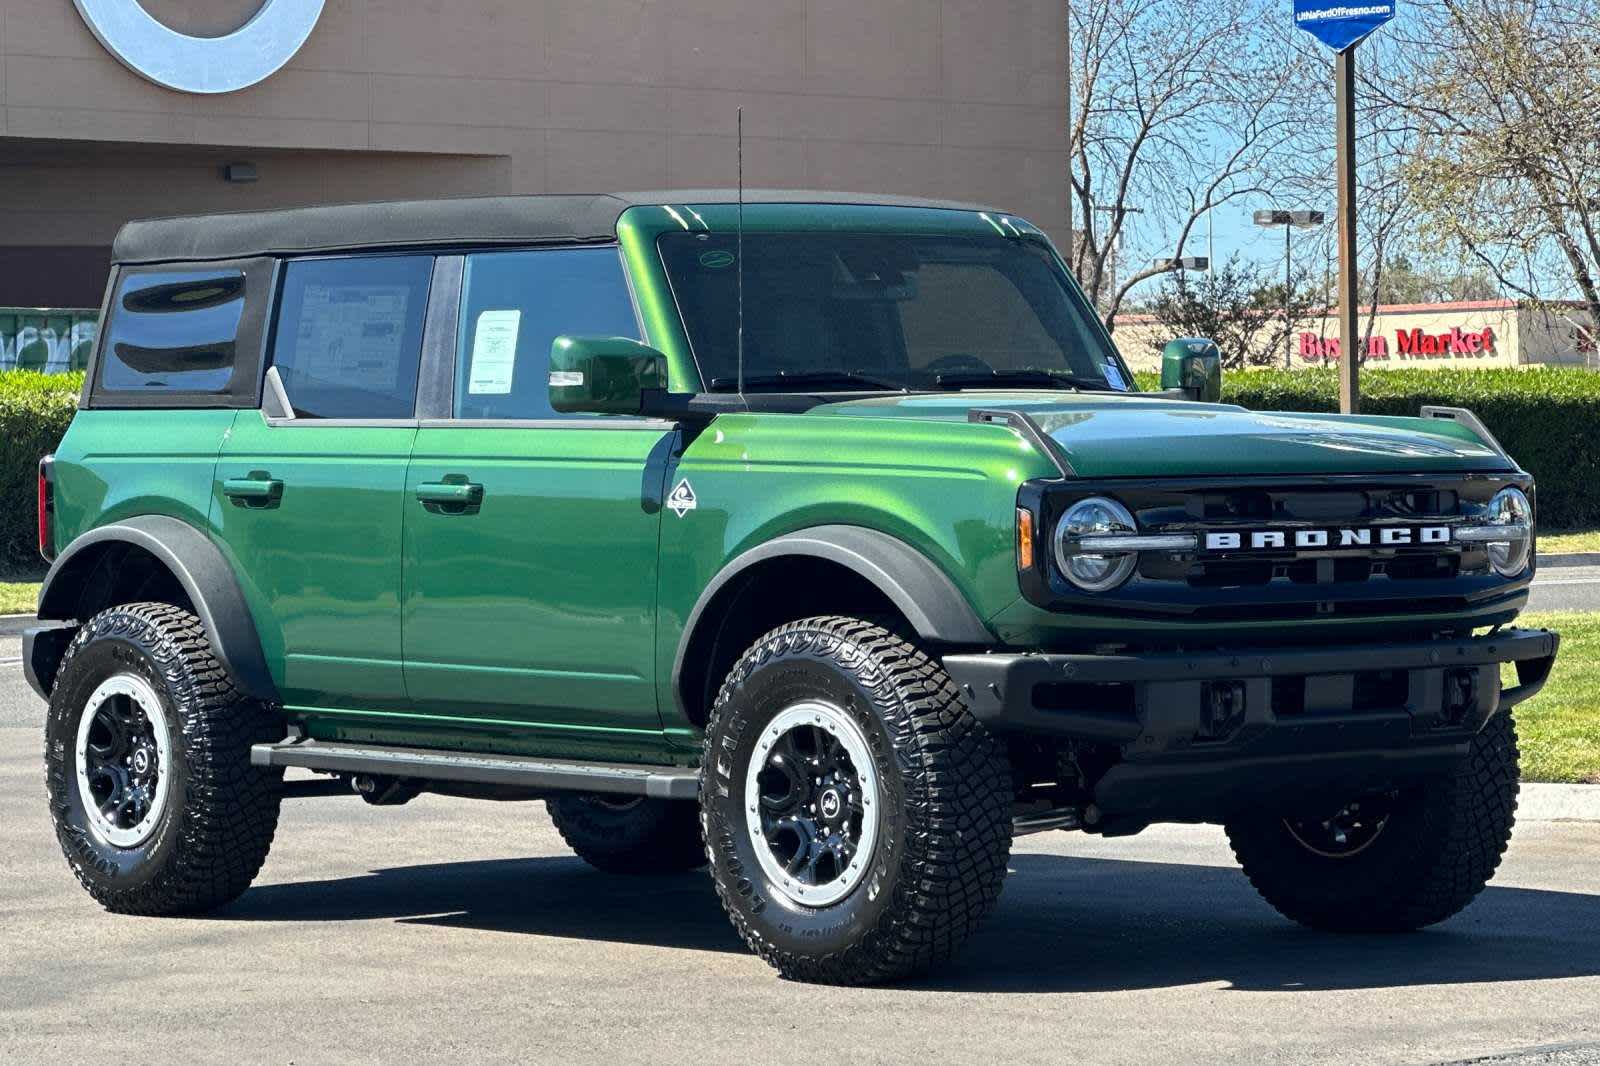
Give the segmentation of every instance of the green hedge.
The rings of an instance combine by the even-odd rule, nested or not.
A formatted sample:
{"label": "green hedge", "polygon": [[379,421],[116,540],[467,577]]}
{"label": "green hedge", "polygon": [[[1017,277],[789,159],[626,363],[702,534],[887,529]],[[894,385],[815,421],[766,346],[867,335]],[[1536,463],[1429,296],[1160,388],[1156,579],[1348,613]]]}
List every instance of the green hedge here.
{"label": "green hedge", "polygon": [[[1362,412],[1371,414],[1416,415],[1423,405],[1462,406],[1476,413],[1521,466],[1537,478],[1540,526],[1549,529],[1600,529],[1600,373],[1581,369],[1482,369],[1470,370],[1378,369],[1362,373]],[[1331,412],[1338,410],[1337,371],[1317,369],[1236,371],[1225,376],[1223,400],[1256,410]],[[1155,374],[1139,374],[1140,388],[1159,388]]]}
{"label": "green hedge", "polygon": [[[1538,479],[1540,523],[1546,529],[1600,529],[1600,373],[1578,369],[1502,370],[1384,370],[1367,371],[1362,378],[1363,410],[1369,413],[1415,415],[1423,404],[1468,407],[1478,414],[1519,463]],[[39,566],[35,542],[35,471],[38,458],[54,449],[70,420],[82,382],[82,374],[46,375],[21,371],[0,372],[0,568]],[[1330,411],[1337,410],[1337,378],[1334,370],[1235,371],[1225,378],[1224,400],[1257,410]],[[1140,388],[1157,388],[1156,376],[1140,374]]]}
{"label": "green hedge", "polygon": [[47,375],[29,371],[0,371],[0,570],[31,570],[44,566],[37,553],[36,514],[36,471],[39,458],[54,450],[72,418],[83,379],[82,373]]}

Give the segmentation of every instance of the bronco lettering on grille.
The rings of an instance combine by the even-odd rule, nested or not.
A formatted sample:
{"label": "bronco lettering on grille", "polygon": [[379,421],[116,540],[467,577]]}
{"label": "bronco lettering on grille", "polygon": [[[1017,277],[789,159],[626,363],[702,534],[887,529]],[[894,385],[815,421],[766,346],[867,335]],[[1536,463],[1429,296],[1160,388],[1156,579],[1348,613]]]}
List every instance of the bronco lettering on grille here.
{"label": "bronco lettering on grille", "polygon": [[1204,535],[1203,546],[1205,551],[1311,550],[1374,547],[1396,547],[1449,544],[1452,532],[1448,526],[1385,526],[1380,527],[1279,530],[1254,530],[1234,532],[1209,532]]}

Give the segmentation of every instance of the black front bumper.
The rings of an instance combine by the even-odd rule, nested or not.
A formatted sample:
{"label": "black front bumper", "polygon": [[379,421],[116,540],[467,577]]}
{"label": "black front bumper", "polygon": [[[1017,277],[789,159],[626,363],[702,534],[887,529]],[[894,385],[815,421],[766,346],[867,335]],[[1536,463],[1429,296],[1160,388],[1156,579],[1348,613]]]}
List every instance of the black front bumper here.
{"label": "black front bumper", "polygon": [[[1216,821],[1265,803],[1290,804],[1328,794],[1351,793],[1451,770],[1490,717],[1539,692],[1553,664],[1560,638],[1549,631],[1511,629],[1485,637],[1392,644],[1242,649],[1225,652],[1102,655],[1045,653],[952,655],[943,660],[975,716],[999,733],[1057,737],[1117,748],[1120,755],[1094,786],[1094,803],[1106,817],[1134,823],[1160,820]],[[1502,689],[1500,666],[1515,662],[1519,682]]]}

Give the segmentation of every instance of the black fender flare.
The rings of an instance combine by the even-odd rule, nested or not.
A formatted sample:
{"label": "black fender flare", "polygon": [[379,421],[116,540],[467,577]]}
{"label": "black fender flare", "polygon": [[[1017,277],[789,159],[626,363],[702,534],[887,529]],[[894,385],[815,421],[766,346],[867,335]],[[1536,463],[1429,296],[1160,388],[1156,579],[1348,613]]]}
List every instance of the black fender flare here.
{"label": "black fender flare", "polygon": [[996,639],[949,576],[924,554],[891,535],[872,528],[842,525],[823,525],[783,535],[749,549],[728,562],[705,586],[689,615],[678,641],[671,674],[672,691],[681,704],[683,671],[690,646],[706,612],[724,588],[755,565],[780,557],[807,557],[824,559],[842,565],[867,580],[892,602],[922,640],[945,645],[988,646]]}
{"label": "black fender flare", "polygon": [[139,515],[98,527],[78,536],[64,549],[52,565],[42,584],[38,613],[40,620],[76,620],[80,589],[99,553],[94,548],[111,543],[128,543],[149,552],[170,570],[187,594],[217,656],[237,688],[248,697],[275,704],[279,697],[262,651],[259,635],[234,571],[218,547],[207,535],[180,519],[164,515]]}

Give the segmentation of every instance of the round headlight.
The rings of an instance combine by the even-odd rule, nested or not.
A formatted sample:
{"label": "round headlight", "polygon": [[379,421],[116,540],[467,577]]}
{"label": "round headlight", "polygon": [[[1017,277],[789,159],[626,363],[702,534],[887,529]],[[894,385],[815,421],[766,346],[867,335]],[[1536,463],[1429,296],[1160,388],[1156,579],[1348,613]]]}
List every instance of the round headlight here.
{"label": "round headlight", "polygon": [[1108,553],[1084,550],[1078,542],[1085,537],[1135,533],[1137,528],[1134,518],[1124,506],[1108,498],[1096,497],[1079,501],[1070,507],[1059,522],[1054,539],[1055,558],[1061,572],[1075,586],[1087,592],[1102,592],[1116,587],[1128,579],[1137,565],[1137,552]]}
{"label": "round headlight", "polygon": [[1512,486],[1498,492],[1492,499],[1485,517],[1488,527],[1505,526],[1509,535],[1505,541],[1490,540],[1486,545],[1490,563],[1494,570],[1502,576],[1515,577],[1523,573],[1527,568],[1531,552],[1533,519],[1531,504],[1523,492]]}

